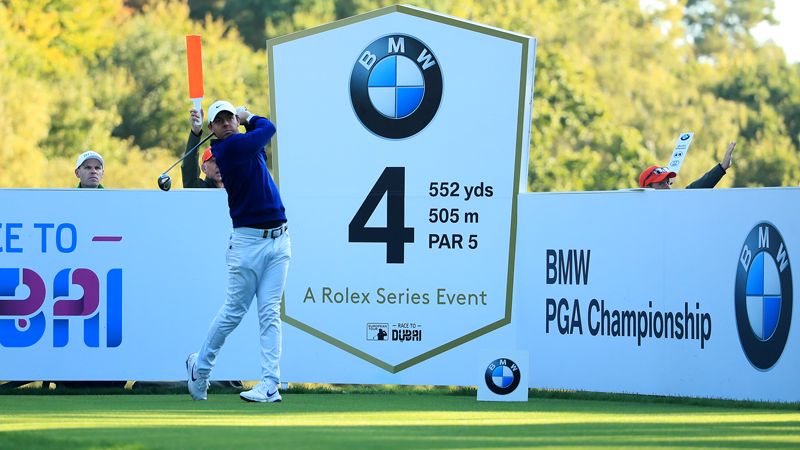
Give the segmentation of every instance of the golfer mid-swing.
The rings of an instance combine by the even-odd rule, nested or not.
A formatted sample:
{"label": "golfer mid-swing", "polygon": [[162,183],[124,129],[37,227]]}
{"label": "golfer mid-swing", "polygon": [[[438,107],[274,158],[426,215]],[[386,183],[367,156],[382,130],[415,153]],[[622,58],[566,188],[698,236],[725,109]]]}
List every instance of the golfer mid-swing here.
{"label": "golfer mid-swing", "polygon": [[[277,188],[267,168],[265,147],[276,132],[274,125],[266,118],[253,115],[243,108],[237,112],[228,101],[216,101],[208,109],[208,127],[217,139],[211,141],[211,151],[218,165],[228,197],[228,202],[233,228],[227,252],[228,282],[225,302],[214,318],[206,338],[198,352],[190,354],[186,361],[189,392],[194,400],[206,400],[210,374],[214,366],[216,357],[227,337],[239,324],[255,296],[260,329],[261,361],[261,381],[253,389],[240,393],[242,399],[255,402],[278,402],[282,400],[278,388],[280,381],[279,365],[282,341],[280,303],[287,275],[291,252],[290,238],[287,230],[285,210]],[[242,135],[239,131],[240,122],[245,125],[247,132]]]}

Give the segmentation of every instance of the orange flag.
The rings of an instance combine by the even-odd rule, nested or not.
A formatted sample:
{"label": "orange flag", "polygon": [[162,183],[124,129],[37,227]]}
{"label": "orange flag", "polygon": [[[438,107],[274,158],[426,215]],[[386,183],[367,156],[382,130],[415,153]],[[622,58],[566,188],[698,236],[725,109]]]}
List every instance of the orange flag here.
{"label": "orange flag", "polygon": [[201,36],[197,35],[186,35],[186,50],[188,69],[189,97],[194,103],[194,108],[198,110],[202,108],[201,101],[204,95],[203,86],[202,56],[201,47]]}

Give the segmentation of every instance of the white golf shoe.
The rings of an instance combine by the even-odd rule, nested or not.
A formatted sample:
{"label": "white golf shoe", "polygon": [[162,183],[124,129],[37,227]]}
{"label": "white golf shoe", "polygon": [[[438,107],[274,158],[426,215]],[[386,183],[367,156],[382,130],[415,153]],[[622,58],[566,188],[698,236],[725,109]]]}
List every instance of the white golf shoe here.
{"label": "white golf shoe", "polygon": [[261,382],[250,390],[241,392],[239,397],[249,402],[281,402],[282,398],[276,385],[271,382]]}
{"label": "white golf shoe", "polygon": [[192,353],[186,358],[187,380],[187,384],[190,395],[195,400],[207,400],[207,391],[209,386],[209,382],[207,378],[204,378],[197,375],[196,367],[196,363],[198,355],[197,353]]}

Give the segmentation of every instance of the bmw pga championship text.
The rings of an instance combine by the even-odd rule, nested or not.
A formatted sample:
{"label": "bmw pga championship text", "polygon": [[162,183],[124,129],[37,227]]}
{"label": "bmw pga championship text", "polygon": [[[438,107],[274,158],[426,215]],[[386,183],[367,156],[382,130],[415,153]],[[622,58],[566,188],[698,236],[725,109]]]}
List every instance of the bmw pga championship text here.
{"label": "bmw pga championship text", "polygon": [[[700,301],[682,301],[675,305],[660,306],[652,300],[648,300],[636,308],[621,308],[612,301],[594,298],[588,300],[548,297],[545,301],[545,333],[557,332],[562,335],[583,335],[598,336],[635,339],[636,345],[641,346],[647,339],[668,339],[697,341],[700,348],[704,349],[712,334],[712,318],[710,313],[703,312]],[[546,249],[546,285],[588,285],[591,254],[591,249]]]}

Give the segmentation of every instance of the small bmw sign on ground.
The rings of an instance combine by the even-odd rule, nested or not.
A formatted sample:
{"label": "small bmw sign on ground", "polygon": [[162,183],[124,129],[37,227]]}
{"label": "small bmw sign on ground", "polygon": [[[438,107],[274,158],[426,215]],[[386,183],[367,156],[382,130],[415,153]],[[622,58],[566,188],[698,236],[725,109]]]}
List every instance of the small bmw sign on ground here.
{"label": "small bmw sign on ground", "polygon": [[482,360],[484,364],[479,366],[477,371],[478,377],[476,381],[477,388],[477,401],[528,401],[528,392],[529,354],[525,351],[503,351],[501,352],[487,353]]}

